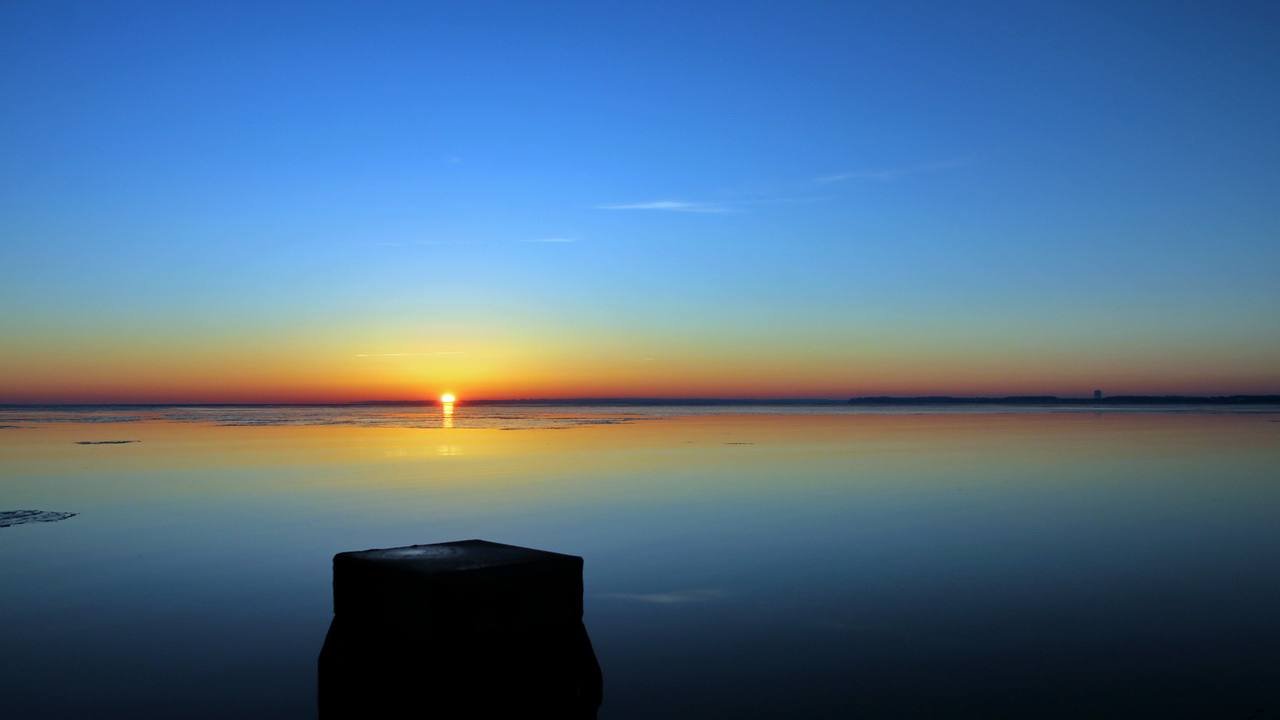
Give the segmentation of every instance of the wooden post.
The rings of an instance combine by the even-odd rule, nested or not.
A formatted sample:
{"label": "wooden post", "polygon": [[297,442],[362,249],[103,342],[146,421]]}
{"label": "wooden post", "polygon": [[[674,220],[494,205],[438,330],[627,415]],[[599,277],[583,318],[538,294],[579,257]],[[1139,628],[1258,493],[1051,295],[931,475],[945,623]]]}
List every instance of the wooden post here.
{"label": "wooden post", "polygon": [[319,658],[319,698],[321,719],[385,717],[412,718],[507,718],[546,715],[558,718],[595,718],[602,696],[602,676],[582,620],[582,558],[478,540],[342,553],[334,556],[334,618]]}

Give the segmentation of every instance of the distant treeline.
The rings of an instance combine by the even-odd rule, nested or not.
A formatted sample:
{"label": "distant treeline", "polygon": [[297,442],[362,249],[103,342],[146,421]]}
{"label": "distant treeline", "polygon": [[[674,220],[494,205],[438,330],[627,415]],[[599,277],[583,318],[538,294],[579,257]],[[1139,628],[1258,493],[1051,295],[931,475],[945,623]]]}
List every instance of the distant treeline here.
{"label": "distant treeline", "polygon": [[[847,401],[817,398],[764,399],[754,398],[647,398],[641,397],[491,399],[465,400],[459,403],[473,406],[494,405],[557,406],[791,406],[858,405],[1216,405],[1257,405],[1280,404],[1280,395],[1186,396],[1117,396],[1101,398],[1062,398],[1054,396],[961,397],[947,396],[890,397],[884,396],[851,398]],[[350,405],[436,405],[436,401],[365,401]]]}
{"label": "distant treeline", "polygon": [[1183,396],[1179,395],[1161,396],[1118,395],[1098,398],[1061,398],[1054,396],[961,397],[944,396],[896,397],[883,396],[851,398],[847,403],[857,405],[1265,405],[1280,404],[1280,395]]}

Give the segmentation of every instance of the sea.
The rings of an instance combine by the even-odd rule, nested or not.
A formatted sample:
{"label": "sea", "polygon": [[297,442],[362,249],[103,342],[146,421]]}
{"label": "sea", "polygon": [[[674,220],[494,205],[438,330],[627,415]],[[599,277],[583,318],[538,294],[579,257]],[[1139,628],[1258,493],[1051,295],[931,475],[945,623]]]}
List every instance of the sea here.
{"label": "sea", "polygon": [[[583,557],[584,621],[604,678],[600,719],[905,718],[1184,718],[1280,718],[1280,416],[1274,407],[975,407],[466,405],[452,406],[0,407],[0,718],[316,718],[318,656],[333,618],[332,557],[346,551],[479,539]],[[423,677],[422,698],[449,692]]]}

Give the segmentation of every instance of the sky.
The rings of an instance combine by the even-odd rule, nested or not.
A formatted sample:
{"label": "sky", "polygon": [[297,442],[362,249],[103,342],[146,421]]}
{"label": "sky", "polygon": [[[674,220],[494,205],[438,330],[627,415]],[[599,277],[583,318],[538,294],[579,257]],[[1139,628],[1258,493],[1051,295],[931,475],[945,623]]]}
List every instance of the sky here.
{"label": "sky", "polygon": [[259,2],[9,2],[0,11],[0,402],[310,402],[438,398],[673,397],[847,397],[869,395],[1280,394],[1280,6],[1270,2],[561,2]]}

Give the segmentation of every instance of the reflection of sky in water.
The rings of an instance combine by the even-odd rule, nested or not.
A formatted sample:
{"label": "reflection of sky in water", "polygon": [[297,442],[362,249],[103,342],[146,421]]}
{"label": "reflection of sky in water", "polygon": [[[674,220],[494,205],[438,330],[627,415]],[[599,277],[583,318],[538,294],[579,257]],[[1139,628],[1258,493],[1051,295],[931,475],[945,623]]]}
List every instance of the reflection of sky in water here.
{"label": "reflection of sky in water", "polygon": [[[444,429],[442,408],[420,408],[430,430],[393,425],[212,427],[227,411],[182,411],[169,422],[146,420],[109,428],[64,422],[0,433],[4,507],[81,513],[68,520],[0,529],[0,618],[4,618],[0,696],[21,717],[97,717],[106,708],[129,708],[131,717],[313,717],[315,657],[330,617],[330,560],[334,552],[478,537],[586,557],[587,623],[607,678],[602,718],[811,717],[1245,717],[1280,700],[1271,672],[1280,660],[1274,599],[1280,591],[1279,528],[1280,423],[1265,415],[900,415],[813,417],[689,416],[543,432]],[[76,445],[77,440],[140,439],[124,445]]]}

